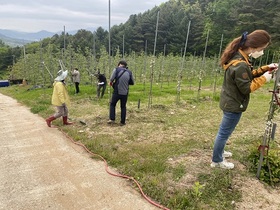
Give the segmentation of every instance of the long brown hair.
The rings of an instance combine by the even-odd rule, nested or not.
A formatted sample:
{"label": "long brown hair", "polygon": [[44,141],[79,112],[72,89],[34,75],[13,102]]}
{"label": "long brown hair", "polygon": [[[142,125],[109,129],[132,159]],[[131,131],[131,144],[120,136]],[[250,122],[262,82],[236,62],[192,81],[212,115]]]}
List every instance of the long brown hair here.
{"label": "long brown hair", "polygon": [[254,48],[262,47],[271,42],[271,38],[269,34],[269,33],[264,30],[256,30],[251,33],[247,35],[247,32],[244,32],[241,37],[236,38],[231,42],[228,44],[223,53],[221,56],[220,61],[221,66],[223,66],[223,64],[225,64],[235,55],[238,50],[238,49],[245,50],[249,48],[249,47]]}

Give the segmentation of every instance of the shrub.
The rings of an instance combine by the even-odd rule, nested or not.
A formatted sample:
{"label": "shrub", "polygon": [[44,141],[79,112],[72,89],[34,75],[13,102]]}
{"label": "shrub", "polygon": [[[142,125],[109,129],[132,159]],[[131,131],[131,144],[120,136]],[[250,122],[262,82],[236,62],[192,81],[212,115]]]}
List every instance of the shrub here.
{"label": "shrub", "polygon": [[[268,184],[272,185],[279,184],[280,182],[280,150],[274,147],[272,147],[268,150],[268,154],[264,156],[263,163],[261,170],[259,179],[263,181]],[[251,150],[249,157],[249,161],[253,163],[251,169],[251,171],[256,173],[257,171],[258,165],[259,163],[260,153],[259,151],[255,149],[257,147],[254,147],[254,150]]]}

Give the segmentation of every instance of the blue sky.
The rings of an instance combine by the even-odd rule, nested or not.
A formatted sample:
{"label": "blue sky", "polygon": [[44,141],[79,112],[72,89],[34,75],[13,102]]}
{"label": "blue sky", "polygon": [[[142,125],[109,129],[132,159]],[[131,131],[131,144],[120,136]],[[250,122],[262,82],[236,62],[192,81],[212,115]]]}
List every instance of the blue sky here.
{"label": "blue sky", "polygon": [[109,27],[109,1],[111,6],[111,26],[126,22],[130,15],[142,13],[149,9],[168,1],[168,0],[0,0],[0,29],[7,29],[28,32],[37,32],[42,30],[46,30],[52,32],[62,31],[65,25],[65,30],[68,31],[81,29],[96,28],[100,26],[106,29]]}

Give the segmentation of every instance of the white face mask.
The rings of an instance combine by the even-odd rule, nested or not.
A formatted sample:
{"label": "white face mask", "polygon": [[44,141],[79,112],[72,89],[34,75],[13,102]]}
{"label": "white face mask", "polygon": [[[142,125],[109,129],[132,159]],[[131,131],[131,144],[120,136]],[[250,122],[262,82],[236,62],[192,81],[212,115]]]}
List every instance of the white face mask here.
{"label": "white face mask", "polygon": [[263,55],[264,54],[263,50],[259,51],[258,51],[251,53],[251,56],[256,59],[257,58]]}

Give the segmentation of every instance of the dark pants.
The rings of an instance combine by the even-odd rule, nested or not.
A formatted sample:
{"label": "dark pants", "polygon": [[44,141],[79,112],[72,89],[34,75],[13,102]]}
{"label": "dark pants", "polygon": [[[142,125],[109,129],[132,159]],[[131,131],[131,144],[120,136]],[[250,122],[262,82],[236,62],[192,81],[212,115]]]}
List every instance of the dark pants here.
{"label": "dark pants", "polygon": [[75,82],[75,85],[76,93],[79,93],[80,92],[79,87],[79,82]]}
{"label": "dark pants", "polygon": [[125,124],[126,116],[126,105],[128,97],[128,95],[121,95],[113,93],[110,105],[110,112],[109,116],[111,120],[115,120],[116,106],[117,103],[120,99],[121,116],[121,123],[124,124]]}
{"label": "dark pants", "polygon": [[[100,91],[101,93],[101,98],[103,98],[106,88],[106,84],[102,85],[98,85],[97,90],[97,96],[99,99],[100,95]],[[102,92],[101,90],[102,88]]]}

